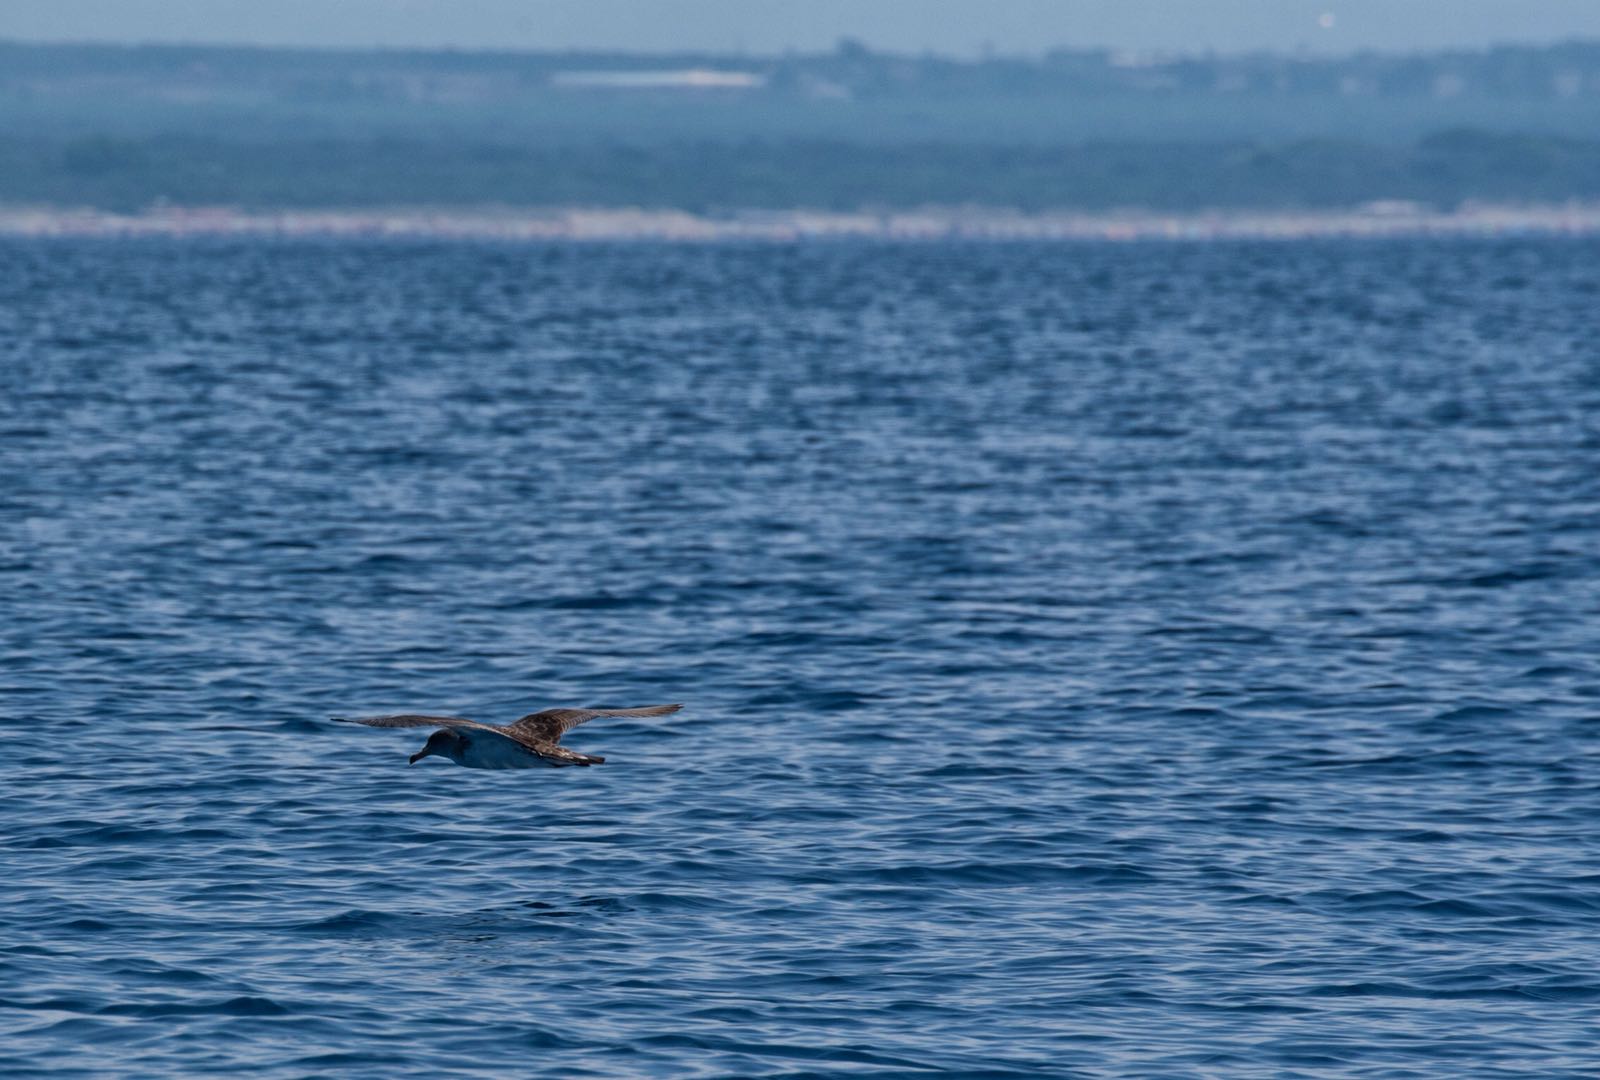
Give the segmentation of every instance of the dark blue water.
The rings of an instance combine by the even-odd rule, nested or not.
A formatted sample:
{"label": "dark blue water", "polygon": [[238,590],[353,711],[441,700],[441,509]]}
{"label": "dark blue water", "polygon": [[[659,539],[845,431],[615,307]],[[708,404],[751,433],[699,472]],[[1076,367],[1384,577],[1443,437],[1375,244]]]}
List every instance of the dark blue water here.
{"label": "dark blue water", "polygon": [[[1600,1067],[1600,247],[1592,241],[1179,246],[678,248],[10,242],[0,254],[0,1073],[27,1075],[471,1076],[1594,1076]],[[636,705],[686,702],[666,720],[597,720],[566,739],[604,767],[487,773],[407,759],[427,733],[342,727],[328,715],[423,710],[501,721],[550,705]]]}

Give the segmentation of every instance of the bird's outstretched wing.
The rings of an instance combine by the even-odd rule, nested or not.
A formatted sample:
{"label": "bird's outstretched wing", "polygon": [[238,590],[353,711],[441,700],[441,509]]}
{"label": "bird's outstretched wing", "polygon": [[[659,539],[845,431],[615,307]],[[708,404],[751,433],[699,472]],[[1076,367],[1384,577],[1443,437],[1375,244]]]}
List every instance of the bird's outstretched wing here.
{"label": "bird's outstretched wing", "polygon": [[402,728],[421,727],[486,729],[495,730],[493,726],[458,717],[409,714],[390,715],[360,718],[332,717],[334,721],[384,728]]}
{"label": "bird's outstretched wing", "polygon": [[531,740],[553,744],[557,743],[563,734],[575,727],[597,717],[650,717],[670,714],[682,709],[681,703],[654,706],[618,709],[586,709],[564,708],[549,709],[522,717],[502,730],[515,735],[521,740]]}

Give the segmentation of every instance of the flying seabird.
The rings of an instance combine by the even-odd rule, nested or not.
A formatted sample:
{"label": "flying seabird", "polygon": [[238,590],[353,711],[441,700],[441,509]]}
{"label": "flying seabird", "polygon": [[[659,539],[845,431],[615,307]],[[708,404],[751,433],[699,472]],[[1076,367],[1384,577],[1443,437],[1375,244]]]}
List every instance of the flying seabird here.
{"label": "flying seabird", "polygon": [[671,714],[682,708],[681,703],[624,709],[591,709],[557,708],[534,713],[502,727],[455,717],[406,714],[359,718],[333,717],[335,721],[385,728],[436,727],[423,748],[409,759],[412,764],[431,755],[445,756],[463,767],[489,769],[515,769],[545,767],[586,766],[602,763],[606,758],[581,754],[558,745],[560,738],[570,729],[597,717],[647,717]]}

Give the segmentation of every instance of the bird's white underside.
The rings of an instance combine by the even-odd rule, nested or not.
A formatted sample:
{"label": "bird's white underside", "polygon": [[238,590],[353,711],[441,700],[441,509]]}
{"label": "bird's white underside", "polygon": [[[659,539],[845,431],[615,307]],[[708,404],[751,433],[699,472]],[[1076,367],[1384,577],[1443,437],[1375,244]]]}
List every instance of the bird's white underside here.
{"label": "bird's white underside", "polygon": [[514,740],[493,732],[479,729],[460,733],[466,737],[466,747],[458,749],[453,746],[449,757],[458,764],[469,768],[490,769],[520,769],[555,767],[553,763],[522,746]]}

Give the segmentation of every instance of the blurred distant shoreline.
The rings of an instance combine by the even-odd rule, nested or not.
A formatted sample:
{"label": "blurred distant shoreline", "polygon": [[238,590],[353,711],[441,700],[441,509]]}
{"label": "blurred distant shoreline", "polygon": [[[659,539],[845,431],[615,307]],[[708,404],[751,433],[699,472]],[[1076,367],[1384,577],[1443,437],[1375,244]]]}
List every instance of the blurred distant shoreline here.
{"label": "blurred distant shoreline", "polygon": [[830,52],[786,55],[462,52],[0,43],[0,207],[50,207],[44,214],[11,212],[5,231],[102,233],[299,232],[569,238],[757,239],[832,236],[1051,238],[1247,235],[1388,235],[1400,232],[1587,231],[1600,196],[1600,41],[1407,55],[1167,56],[1063,49],[1039,57],[972,60],[881,53],[847,40]]}
{"label": "blurred distant shoreline", "polygon": [[1035,212],[967,207],[844,213],[801,209],[707,214],[636,208],[380,208],[259,211],[217,207],[160,206],[128,213],[88,209],[0,206],[0,237],[136,238],[151,237],[371,238],[556,242],[683,242],[928,241],[1109,242],[1402,237],[1600,236],[1600,202],[1529,205],[1468,204],[1449,211],[1400,201],[1382,201],[1344,210],[1155,212]]}

